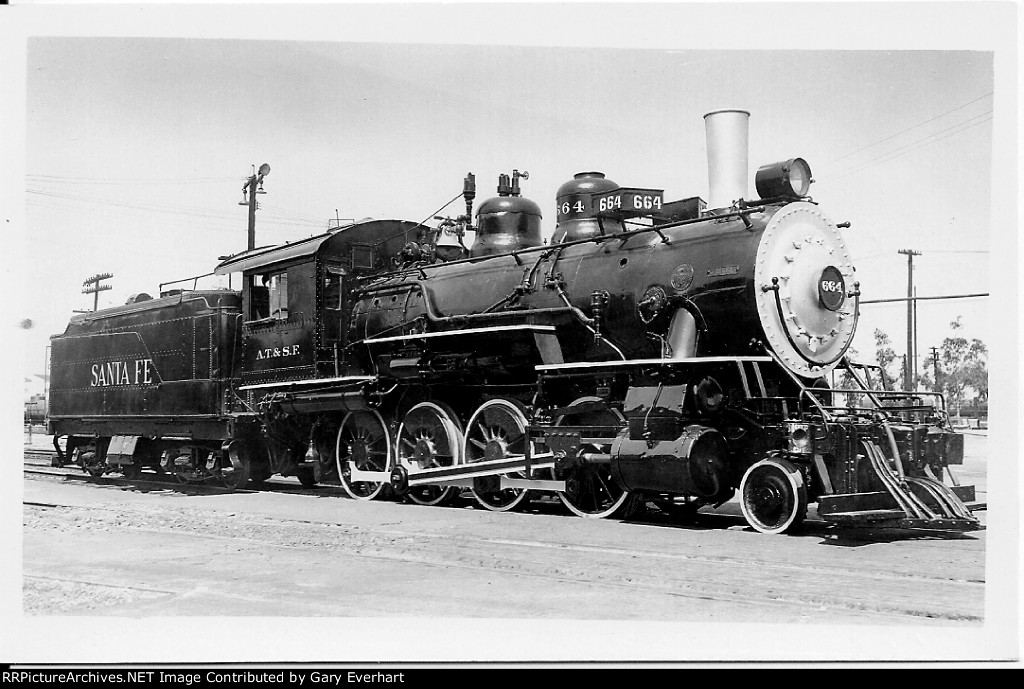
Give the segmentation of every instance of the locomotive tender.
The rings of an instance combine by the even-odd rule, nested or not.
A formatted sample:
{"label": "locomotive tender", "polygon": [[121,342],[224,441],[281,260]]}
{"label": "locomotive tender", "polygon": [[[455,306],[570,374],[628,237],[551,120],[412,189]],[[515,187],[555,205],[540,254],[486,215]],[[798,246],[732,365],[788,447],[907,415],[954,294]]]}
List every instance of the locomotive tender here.
{"label": "locomotive tender", "polygon": [[[598,172],[579,173],[557,191],[557,224],[549,244],[542,240],[540,207],[520,194],[522,174],[500,175],[497,194],[474,210],[475,178],[464,180],[466,213],[433,226],[400,220],[368,220],[283,246],[255,249],[222,260],[215,274],[242,273],[242,290],[178,291],[73,318],[64,335],[53,336],[49,420],[61,462],[76,462],[94,474],[152,468],[188,481],[216,477],[234,488],[278,474],[296,476],[307,486],[334,477],[355,500],[397,495],[427,506],[446,503],[467,488],[483,508],[502,512],[525,504],[539,492],[553,492],[573,513],[587,517],[623,516],[648,503],[685,515],[738,497],[746,521],[757,531],[776,534],[799,526],[811,501],[828,523],[967,531],[982,528],[970,510],[975,488],[958,484],[949,467],[963,462],[963,439],[949,425],[941,395],[874,390],[866,371],[845,358],[858,322],[859,286],[840,229],[808,195],[810,168],[799,158],[761,167],[755,177],[758,198],[746,201],[748,112],[725,109],[705,115],[711,185],[708,203],[697,197],[668,202],[659,189],[621,187]],[[836,369],[846,370],[857,389],[830,388],[828,378]]]}

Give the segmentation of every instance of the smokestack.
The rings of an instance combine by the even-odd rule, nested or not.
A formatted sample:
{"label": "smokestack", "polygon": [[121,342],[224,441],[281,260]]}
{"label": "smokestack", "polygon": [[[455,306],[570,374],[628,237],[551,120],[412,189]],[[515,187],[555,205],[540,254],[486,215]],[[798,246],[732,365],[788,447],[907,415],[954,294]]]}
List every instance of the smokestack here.
{"label": "smokestack", "polygon": [[747,197],[748,156],[748,128],[749,112],[736,109],[724,109],[710,112],[705,115],[709,184],[708,208],[713,210],[730,207],[735,200]]}

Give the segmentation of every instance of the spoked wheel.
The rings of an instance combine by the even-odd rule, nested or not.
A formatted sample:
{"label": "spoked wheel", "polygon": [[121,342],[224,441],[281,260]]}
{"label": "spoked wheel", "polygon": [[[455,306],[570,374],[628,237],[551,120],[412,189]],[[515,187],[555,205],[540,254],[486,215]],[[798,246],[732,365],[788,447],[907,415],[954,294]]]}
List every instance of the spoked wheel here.
{"label": "spoked wheel", "polygon": [[802,474],[794,465],[785,460],[769,458],[752,465],[745,473],[740,486],[741,510],[750,527],[762,533],[775,534],[794,529],[803,522],[807,508],[807,496]]}
{"label": "spoked wheel", "polygon": [[[490,400],[481,405],[473,415],[467,425],[464,447],[464,460],[466,464],[489,460],[494,460],[524,456],[527,445],[527,421],[521,404],[512,400],[498,398]],[[484,507],[493,511],[507,511],[515,508],[527,499],[529,491],[517,488],[508,488],[485,493],[474,490],[475,499]],[[521,473],[510,473],[508,477],[523,478]]]}
{"label": "spoked wheel", "polygon": [[[566,482],[566,490],[557,494],[562,503],[573,513],[582,517],[591,518],[624,517],[636,508],[639,501],[637,496],[622,489],[613,479],[608,464],[593,464],[556,473],[555,478]],[[625,426],[626,420],[619,410],[613,407],[593,408],[594,403],[603,402],[599,397],[582,397],[572,402],[569,407],[587,405],[588,409],[575,413],[567,413],[556,420],[555,425]],[[588,450],[599,452],[601,448],[591,445]]]}
{"label": "spoked wheel", "polygon": [[[416,473],[424,469],[453,466],[461,463],[462,428],[454,412],[444,404],[435,402],[423,402],[415,406],[406,414],[398,431],[397,446],[397,460],[407,471],[410,479],[415,478]],[[453,486],[424,485],[410,488],[407,496],[413,502],[424,505],[446,504],[458,494],[458,488]]]}
{"label": "spoked wheel", "polygon": [[379,481],[352,481],[351,464],[359,471],[386,472],[390,470],[390,458],[391,438],[384,421],[378,411],[352,411],[344,417],[338,431],[335,454],[341,486],[350,497],[361,500],[370,500],[379,496],[388,484],[387,480]]}

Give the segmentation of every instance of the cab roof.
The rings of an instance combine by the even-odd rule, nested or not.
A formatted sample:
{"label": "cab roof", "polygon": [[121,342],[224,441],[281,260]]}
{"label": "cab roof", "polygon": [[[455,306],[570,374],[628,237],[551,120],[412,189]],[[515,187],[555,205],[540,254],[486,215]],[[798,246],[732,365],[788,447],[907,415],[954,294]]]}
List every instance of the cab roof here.
{"label": "cab roof", "polygon": [[[344,247],[355,244],[382,247],[387,254],[396,253],[409,241],[414,241],[422,224],[403,220],[378,220],[366,219],[326,233],[282,245],[256,248],[228,257],[215,268],[214,274],[221,275],[236,272],[256,272],[269,267],[290,263],[318,255],[328,254],[342,256]],[[392,243],[398,248],[392,249]]]}

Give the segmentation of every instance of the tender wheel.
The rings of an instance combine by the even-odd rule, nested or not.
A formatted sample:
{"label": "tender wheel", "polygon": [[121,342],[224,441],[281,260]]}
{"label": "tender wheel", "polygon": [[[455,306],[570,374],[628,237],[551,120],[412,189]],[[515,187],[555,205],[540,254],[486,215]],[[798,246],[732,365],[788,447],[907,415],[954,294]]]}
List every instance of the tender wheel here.
{"label": "tender wheel", "polygon": [[[522,406],[513,400],[493,399],[482,404],[473,415],[467,425],[464,447],[464,461],[468,463],[524,456],[528,440],[526,432],[527,422]],[[505,511],[513,509],[527,499],[529,490],[510,488],[488,493],[474,492],[475,499],[484,507],[493,511]],[[521,473],[510,473],[509,477],[522,478]]]}
{"label": "tender wheel", "polygon": [[[235,446],[229,450],[220,472],[220,478],[223,485],[228,488],[234,490],[243,488],[248,484],[252,470],[252,462],[247,448],[243,446]],[[179,481],[182,475],[178,474]]]}
{"label": "tender wheel", "polygon": [[341,486],[350,497],[361,500],[370,500],[379,496],[388,484],[387,480],[381,481],[352,481],[350,464],[362,471],[390,472],[390,458],[391,438],[382,416],[377,411],[355,411],[347,414],[342,421],[337,434],[335,455]]}
{"label": "tender wheel", "polygon": [[[415,406],[406,414],[398,431],[397,442],[397,460],[406,470],[411,480],[417,472],[429,468],[454,466],[462,463],[461,448],[463,440],[462,428],[454,412],[444,404],[435,402],[423,402]],[[413,502],[424,505],[437,505],[447,503],[458,494],[458,488],[451,486],[428,485],[412,487],[406,495]]]}
{"label": "tender wheel", "polygon": [[[579,516],[589,518],[625,517],[636,508],[638,501],[637,497],[621,488],[613,479],[608,465],[590,465],[555,474],[555,479],[565,479],[566,491],[557,493],[560,500],[570,511]],[[564,425],[625,426],[626,420],[619,410],[611,407],[565,414],[556,420],[555,426]],[[569,406],[591,405],[602,400],[597,397],[583,397],[572,402]],[[595,451],[602,451],[597,446],[589,446]]]}
{"label": "tender wheel", "polygon": [[807,496],[802,474],[794,465],[785,460],[769,458],[752,465],[745,473],[740,486],[740,496],[742,513],[750,526],[759,532],[773,534],[781,533],[795,528],[803,522],[807,508]]}
{"label": "tender wheel", "polygon": [[75,448],[78,455],[78,460],[83,469],[91,476],[95,477],[99,477],[103,476],[107,468],[104,459],[100,457],[95,446],[91,446],[84,448]]}

